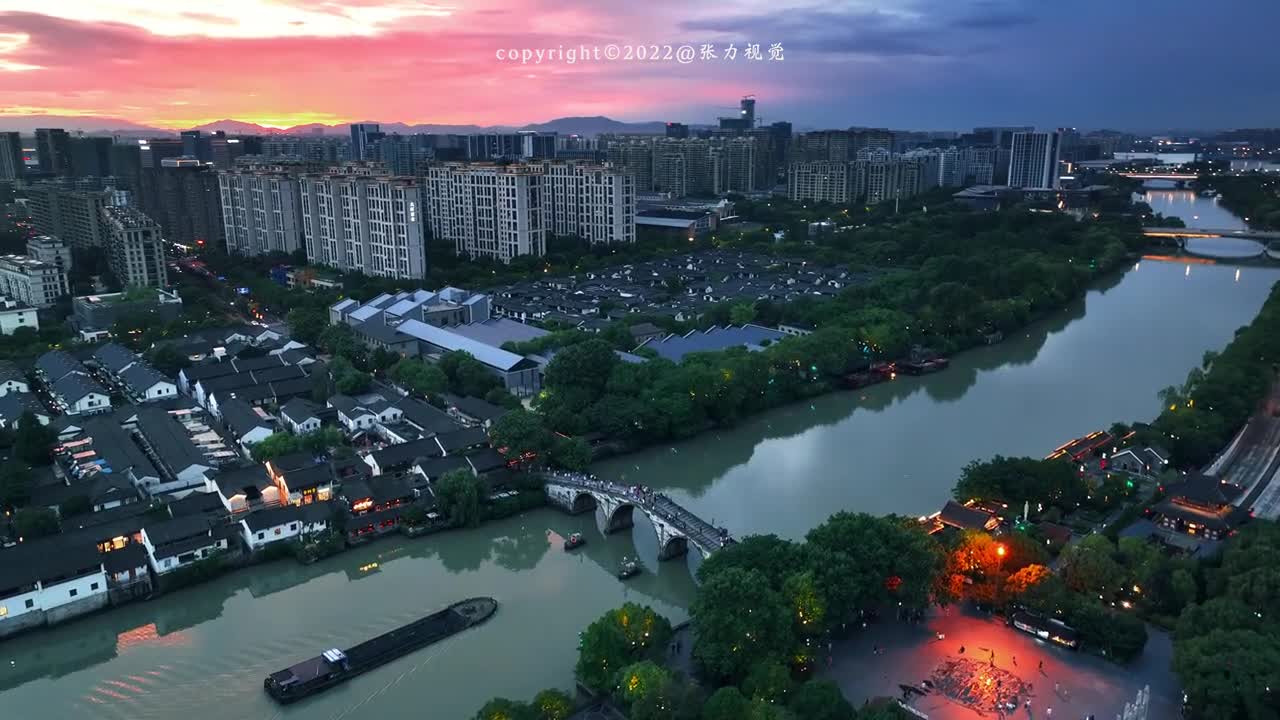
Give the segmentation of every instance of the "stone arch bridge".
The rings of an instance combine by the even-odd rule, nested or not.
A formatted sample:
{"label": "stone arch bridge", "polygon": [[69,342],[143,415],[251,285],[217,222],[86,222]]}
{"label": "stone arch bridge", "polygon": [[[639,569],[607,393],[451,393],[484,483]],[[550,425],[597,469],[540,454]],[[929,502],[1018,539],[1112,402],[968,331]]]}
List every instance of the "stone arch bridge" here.
{"label": "stone arch bridge", "polygon": [[546,495],[552,504],[572,514],[588,512],[598,508],[604,513],[606,534],[630,528],[634,525],[633,513],[638,509],[648,517],[657,534],[660,560],[683,556],[692,546],[705,558],[726,545],[734,542],[727,532],[700,518],[662,494],[650,492],[580,474],[547,473],[543,475]]}

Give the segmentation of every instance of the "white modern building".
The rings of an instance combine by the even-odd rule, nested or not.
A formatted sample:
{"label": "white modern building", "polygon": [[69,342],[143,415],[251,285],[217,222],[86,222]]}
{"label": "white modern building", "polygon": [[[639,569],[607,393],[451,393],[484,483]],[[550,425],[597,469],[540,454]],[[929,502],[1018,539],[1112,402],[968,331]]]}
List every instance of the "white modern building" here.
{"label": "white modern building", "polygon": [[291,253],[303,246],[302,202],[299,181],[296,175],[280,167],[275,169],[263,168],[249,168],[219,172],[219,183],[224,229],[228,253],[254,256],[274,252]]}
{"label": "white modern building", "polygon": [[474,258],[487,258],[506,263],[521,255],[545,255],[547,226],[544,211],[545,176],[539,167],[528,165],[506,165],[447,163],[430,169],[428,174],[431,230],[435,238],[453,244],[458,255]]}
{"label": "white modern building", "polygon": [[425,276],[427,264],[425,245],[427,222],[422,183],[415,179],[344,172],[335,174],[304,176],[300,180],[303,241],[309,262],[368,275],[404,279],[419,279]]}
{"label": "white modern building", "polygon": [[58,236],[41,235],[28,239],[27,244],[27,255],[32,258],[41,262],[55,266],[63,273],[69,273],[72,267],[72,251],[70,246]]}
{"label": "white modern building", "polygon": [[0,294],[0,335],[11,335],[20,328],[31,328],[37,331],[39,327],[37,310],[22,302]]}
{"label": "white modern building", "polygon": [[22,255],[0,255],[0,294],[34,307],[47,307],[53,305],[59,297],[69,294],[69,287],[66,272],[62,271],[55,265],[47,263]]}
{"label": "white modern building", "polygon": [[102,209],[106,238],[109,265],[121,283],[128,286],[146,286],[163,287],[168,285],[167,273],[160,227],[148,216],[129,206],[109,206]]}
{"label": "white modern building", "polygon": [[1013,132],[1008,178],[1008,185],[1015,188],[1054,189],[1059,187],[1060,134],[1055,131],[1049,132]]}

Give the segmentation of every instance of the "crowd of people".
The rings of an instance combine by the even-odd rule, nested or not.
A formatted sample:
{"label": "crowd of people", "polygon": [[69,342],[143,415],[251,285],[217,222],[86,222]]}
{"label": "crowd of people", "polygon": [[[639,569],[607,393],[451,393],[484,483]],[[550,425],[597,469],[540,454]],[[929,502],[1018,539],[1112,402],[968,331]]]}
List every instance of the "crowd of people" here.
{"label": "crowd of people", "polygon": [[723,547],[733,542],[726,527],[713,526],[714,536],[707,538],[706,522],[694,515],[664,494],[643,485],[635,485],[625,486],[600,479],[593,474],[551,471],[550,475],[554,478],[617,495],[627,497],[646,510],[661,510],[664,518],[675,524],[689,536],[701,536],[705,543],[714,543],[716,547]]}

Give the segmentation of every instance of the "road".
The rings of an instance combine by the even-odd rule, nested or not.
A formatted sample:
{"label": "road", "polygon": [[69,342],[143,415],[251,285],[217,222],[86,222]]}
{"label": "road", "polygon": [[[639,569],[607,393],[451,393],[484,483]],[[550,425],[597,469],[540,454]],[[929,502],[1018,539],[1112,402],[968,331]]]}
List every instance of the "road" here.
{"label": "road", "polygon": [[1264,407],[1252,417],[1235,458],[1219,473],[1219,477],[1246,488],[1245,494],[1237,504],[1241,507],[1252,508],[1258,517],[1273,519],[1280,517],[1280,417],[1273,416],[1271,411],[1280,406],[1280,381],[1273,385]]}

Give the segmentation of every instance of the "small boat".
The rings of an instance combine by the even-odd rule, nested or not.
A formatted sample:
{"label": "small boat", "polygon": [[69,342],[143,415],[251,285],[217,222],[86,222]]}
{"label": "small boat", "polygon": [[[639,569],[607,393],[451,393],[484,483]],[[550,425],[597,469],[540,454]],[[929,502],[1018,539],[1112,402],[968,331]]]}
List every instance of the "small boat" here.
{"label": "small boat", "polygon": [[624,558],[621,563],[617,575],[619,579],[624,580],[631,578],[642,573],[642,568],[637,561]]}
{"label": "small boat", "polygon": [[585,544],[586,540],[581,533],[573,533],[563,542],[563,547],[566,552],[577,548]]}

